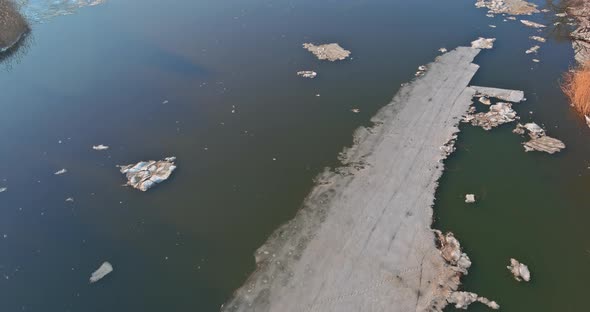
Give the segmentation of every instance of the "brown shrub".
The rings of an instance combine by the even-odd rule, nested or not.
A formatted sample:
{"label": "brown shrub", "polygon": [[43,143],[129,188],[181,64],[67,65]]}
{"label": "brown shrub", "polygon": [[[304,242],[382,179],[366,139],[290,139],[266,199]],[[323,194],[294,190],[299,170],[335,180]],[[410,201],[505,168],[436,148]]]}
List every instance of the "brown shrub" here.
{"label": "brown shrub", "polygon": [[564,75],[564,79],[562,85],[562,89],[569,99],[571,103],[577,111],[584,115],[590,115],[590,62],[589,62],[574,70],[571,70]]}

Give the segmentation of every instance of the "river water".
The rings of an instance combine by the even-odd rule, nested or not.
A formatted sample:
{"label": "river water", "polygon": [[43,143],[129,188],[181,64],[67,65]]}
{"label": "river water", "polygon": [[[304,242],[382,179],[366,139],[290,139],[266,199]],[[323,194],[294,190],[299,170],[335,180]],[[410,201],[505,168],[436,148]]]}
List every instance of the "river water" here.
{"label": "river water", "polygon": [[[590,178],[590,131],[571,110],[559,89],[559,76],[573,64],[571,45],[551,27],[540,34],[549,38],[536,57],[542,61],[536,65],[524,51],[535,43],[526,38],[537,33],[515,21],[502,22],[502,17],[489,18],[470,1],[312,0],[261,0],[195,1],[113,0],[98,5],[44,13],[49,2],[31,1],[22,8],[34,22],[32,34],[22,48],[0,64],[1,107],[0,124],[0,187],[8,187],[0,196],[0,311],[216,311],[254,269],[253,253],[276,227],[293,217],[323,166],[337,166],[337,153],[352,143],[351,133],[391,99],[401,84],[412,79],[417,66],[433,61],[441,47],[454,48],[481,36],[498,38],[494,50],[484,51],[475,60],[482,67],[472,83],[524,90],[528,101],[514,106],[524,121],[535,120],[569,147],[557,156],[523,152],[520,137],[511,133],[513,123],[489,132],[463,125],[456,153],[448,159],[435,204],[435,227],[455,232],[474,263],[464,287],[498,301],[505,311],[585,311],[590,273],[590,210],[586,204]],[[178,168],[170,180],[145,193],[120,186],[125,182],[116,165],[176,155]],[[352,60],[335,63],[320,62],[300,46],[305,42],[338,42],[352,52]],[[505,267],[513,256],[531,267],[533,280],[529,285],[515,282]],[[88,284],[88,277],[104,261],[110,261],[116,270],[97,284]],[[296,70],[319,71],[319,77],[311,81],[295,76]],[[553,12],[528,18],[540,22],[552,24]],[[476,193],[477,204],[464,205],[464,193]],[[112,148],[102,152],[91,150],[98,143]],[[64,167],[69,171],[62,176],[53,174]],[[486,310],[474,305],[470,311]]]}

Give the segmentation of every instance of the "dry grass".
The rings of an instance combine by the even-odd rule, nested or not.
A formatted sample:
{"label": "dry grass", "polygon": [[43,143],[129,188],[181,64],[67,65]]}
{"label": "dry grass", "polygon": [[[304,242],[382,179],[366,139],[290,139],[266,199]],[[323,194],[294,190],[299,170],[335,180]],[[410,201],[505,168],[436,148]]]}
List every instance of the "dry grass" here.
{"label": "dry grass", "polygon": [[567,72],[564,76],[564,80],[562,84],[562,90],[568,97],[571,103],[577,111],[584,115],[590,115],[590,61],[577,69]]}

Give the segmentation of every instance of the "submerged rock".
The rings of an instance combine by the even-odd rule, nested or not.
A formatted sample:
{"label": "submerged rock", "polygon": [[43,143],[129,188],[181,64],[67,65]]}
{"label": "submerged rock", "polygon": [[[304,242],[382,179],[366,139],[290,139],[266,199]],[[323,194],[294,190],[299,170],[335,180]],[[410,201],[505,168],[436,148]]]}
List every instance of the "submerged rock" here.
{"label": "submerged rock", "polygon": [[527,20],[520,20],[522,24],[523,24],[529,27],[536,28],[543,28],[547,27],[545,25],[534,22]]}
{"label": "submerged rock", "polygon": [[18,43],[29,31],[28,23],[18,10],[15,4],[12,0],[0,0],[0,53],[7,51]]}
{"label": "submerged rock", "polygon": [[475,4],[477,8],[487,8],[489,9],[488,13],[498,14],[521,15],[529,15],[539,12],[536,5],[522,0],[478,0]]}
{"label": "submerged rock", "polygon": [[157,161],[152,160],[148,161],[142,161],[137,163],[124,166],[120,166],[121,173],[125,174],[128,181],[126,185],[135,188],[144,192],[158,184],[168,179],[176,168],[175,162],[176,157],[168,157],[163,160]]}
{"label": "submerged rock", "polygon": [[502,124],[508,123],[518,119],[516,112],[512,108],[512,104],[501,102],[496,103],[498,104],[491,105],[488,112],[473,113],[471,112],[466,115],[463,119],[463,122],[471,123],[473,126],[477,126],[481,127],[485,130],[489,130]]}
{"label": "submerged rock", "polygon": [[317,75],[318,74],[314,71],[299,71],[298,70],[297,75],[306,78],[310,78],[312,79],[316,77]]}
{"label": "submerged rock", "polygon": [[94,283],[100,280],[113,271],[113,269],[112,265],[108,262],[104,262],[95,272],[94,271],[89,279],[90,283]]}
{"label": "submerged rock", "polygon": [[524,264],[512,258],[510,260],[510,265],[506,267],[510,270],[514,277],[519,282],[523,280],[527,282],[530,281],[531,275],[527,265]]}
{"label": "submerged rock", "polygon": [[493,43],[494,43],[496,39],[494,38],[487,38],[479,37],[478,39],[471,42],[471,46],[472,48],[481,49],[489,49],[493,48]]}
{"label": "submerged rock", "polygon": [[454,304],[456,309],[466,309],[473,303],[477,301],[486,305],[490,308],[495,310],[501,307],[494,301],[492,301],[484,297],[480,297],[474,293],[461,291],[453,292],[447,300],[449,303]]}
{"label": "submerged rock", "polygon": [[318,59],[332,61],[343,60],[350,56],[351,52],[342,48],[339,44],[335,43],[326,44],[318,45],[317,46],[311,43],[304,43],[303,47],[314,54]]}

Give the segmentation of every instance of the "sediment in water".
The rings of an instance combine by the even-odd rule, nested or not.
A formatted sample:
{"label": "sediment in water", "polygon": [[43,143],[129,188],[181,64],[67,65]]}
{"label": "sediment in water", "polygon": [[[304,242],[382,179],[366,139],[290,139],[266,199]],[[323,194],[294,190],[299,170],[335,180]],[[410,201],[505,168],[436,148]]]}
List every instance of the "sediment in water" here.
{"label": "sediment in water", "polygon": [[267,241],[255,254],[257,269],[227,303],[222,307],[222,311],[401,311],[441,311],[448,303],[447,299],[459,288],[461,274],[467,272],[444,260],[436,245],[434,233],[431,228],[435,190],[443,169],[442,162],[449,152],[445,148],[456,136],[460,119],[468,110],[476,91],[467,86],[479,67],[471,62],[480,50],[466,47],[460,47],[439,57],[428,66],[424,75],[401,88],[390,104],[382,108],[372,119],[373,128],[358,128],[354,135],[354,145],[341,153],[342,168],[327,170],[317,177],[317,184],[304,201],[302,208],[293,219],[276,230]]}

